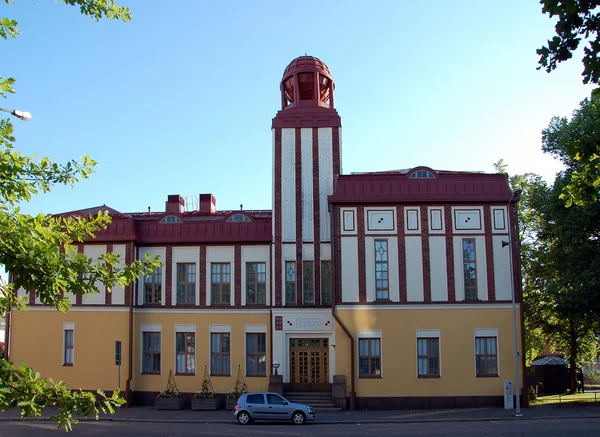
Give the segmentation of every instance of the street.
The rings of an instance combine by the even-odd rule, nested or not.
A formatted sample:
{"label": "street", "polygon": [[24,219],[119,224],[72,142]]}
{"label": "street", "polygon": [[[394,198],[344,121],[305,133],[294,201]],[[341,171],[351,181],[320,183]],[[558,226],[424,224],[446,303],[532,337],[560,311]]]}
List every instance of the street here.
{"label": "street", "polygon": [[[231,424],[209,423],[117,422],[82,422],[75,426],[69,436],[80,437],[180,437],[203,436],[226,437],[253,436],[271,436],[302,437],[308,436],[349,437],[358,437],[367,435],[409,437],[454,437],[478,437],[482,436],[499,437],[563,437],[576,435],[580,437],[597,437],[600,433],[600,419],[577,419],[516,420],[404,423],[365,424],[320,424],[316,423],[300,426],[289,424],[257,424],[241,426],[232,421]],[[0,423],[0,437],[44,437],[64,435],[65,430],[57,430],[55,423],[44,421],[35,421],[22,422],[16,421]]]}

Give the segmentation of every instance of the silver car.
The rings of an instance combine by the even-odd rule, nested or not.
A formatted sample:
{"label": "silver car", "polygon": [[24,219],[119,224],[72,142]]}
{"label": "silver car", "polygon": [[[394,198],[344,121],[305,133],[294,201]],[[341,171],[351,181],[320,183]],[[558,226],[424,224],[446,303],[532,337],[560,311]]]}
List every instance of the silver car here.
{"label": "silver car", "polygon": [[300,425],[305,424],[307,420],[315,420],[315,410],[310,406],[302,404],[290,402],[277,393],[261,392],[243,394],[238,400],[234,410],[234,415],[239,423],[243,425],[247,424],[255,420],[290,420],[295,424]]}

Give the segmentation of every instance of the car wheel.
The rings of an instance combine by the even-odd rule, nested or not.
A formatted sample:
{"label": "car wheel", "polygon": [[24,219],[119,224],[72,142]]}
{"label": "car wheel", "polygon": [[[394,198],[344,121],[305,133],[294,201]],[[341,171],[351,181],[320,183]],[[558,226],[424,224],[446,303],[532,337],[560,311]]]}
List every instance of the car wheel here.
{"label": "car wheel", "polygon": [[252,419],[248,412],[244,411],[243,411],[239,413],[238,412],[237,419],[239,424],[244,425],[251,423]]}
{"label": "car wheel", "polygon": [[298,425],[302,425],[306,423],[306,416],[301,411],[297,411],[293,413],[292,418],[294,424]]}

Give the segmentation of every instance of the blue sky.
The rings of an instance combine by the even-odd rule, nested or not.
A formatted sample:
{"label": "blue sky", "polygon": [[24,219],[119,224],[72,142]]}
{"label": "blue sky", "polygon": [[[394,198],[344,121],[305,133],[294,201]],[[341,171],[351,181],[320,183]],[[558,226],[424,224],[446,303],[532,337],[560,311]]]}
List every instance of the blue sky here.
{"label": "blue sky", "polygon": [[335,103],[343,124],[342,172],[390,170],[425,165],[436,169],[493,171],[493,163],[503,157],[512,173],[535,172],[551,181],[561,164],[541,152],[541,131],[554,115],[569,116],[593,87],[582,85],[580,53],[550,74],[538,70],[535,50],[553,35],[553,21],[543,14],[537,0],[336,1],[283,2],[279,1],[118,0],[132,9],[133,20],[128,23],[92,20],[79,14],[78,9],[50,0],[17,0],[15,5],[0,5],[0,15],[18,19],[21,35],[15,40],[2,41],[2,76],[15,76],[17,93],[0,102],[0,106],[31,111],[32,122],[14,121],[18,148],[25,153],[52,157],[62,162],[88,154],[99,163],[94,176],[72,188],[58,188],[49,194],[36,197],[24,211],[55,213],[105,204],[123,212],[162,211],[168,194],[194,195],[213,192],[219,209],[271,209],[271,119],[280,108],[279,82],[289,61],[306,53],[321,58],[329,67],[336,83]]}

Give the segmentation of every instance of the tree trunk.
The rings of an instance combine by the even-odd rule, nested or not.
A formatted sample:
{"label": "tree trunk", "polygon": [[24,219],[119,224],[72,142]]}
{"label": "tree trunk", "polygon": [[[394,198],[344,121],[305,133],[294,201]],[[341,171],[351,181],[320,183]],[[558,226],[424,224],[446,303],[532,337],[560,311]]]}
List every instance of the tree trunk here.
{"label": "tree trunk", "polygon": [[569,392],[573,394],[577,392],[577,361],[576,363],[578,353],[577,334],[572,322],[570,324],[570,336],[569,340],[570,346],[570,363],[569,368],[570,384],[570,388]]}

